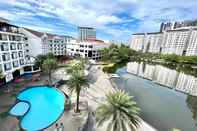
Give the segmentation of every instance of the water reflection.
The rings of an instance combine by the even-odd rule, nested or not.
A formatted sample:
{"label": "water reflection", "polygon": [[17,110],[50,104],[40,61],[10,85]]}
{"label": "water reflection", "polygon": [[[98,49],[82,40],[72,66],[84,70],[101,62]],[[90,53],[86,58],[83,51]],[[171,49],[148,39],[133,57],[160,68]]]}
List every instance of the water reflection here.
{"label": "water reflection", "polygon": [[[196,123],[197,123],[197,97],[195,96],[188,95],[187,99],[186,99],[187,105],[191,111],[193,115],[193,119],[196,120]],[[197,125],[197,124],[196,125]]]}
{"label": "water reflection", "polygon": [[158,84],[160,84],[179,91],[190,94],[190,95],[197,96],[197,78],[193,76],[182,73],[184,72],[179,72],[175,70],[159,65],[149,64],[135,62],[131,62],[127,64],[127,72],[131,73],[136,75],[153,81]]}

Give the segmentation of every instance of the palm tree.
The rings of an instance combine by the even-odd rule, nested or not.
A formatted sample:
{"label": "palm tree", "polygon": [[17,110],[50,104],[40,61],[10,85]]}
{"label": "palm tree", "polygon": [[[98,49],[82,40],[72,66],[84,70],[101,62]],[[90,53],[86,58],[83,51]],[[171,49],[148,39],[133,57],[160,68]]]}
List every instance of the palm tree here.
{"label": "palm tree", "polygon": [[116,90],[115,92],[112,92],[107,95],[107,103],[101,105],[97,110],[97,115],[96,115],[98,126],[101,126],[104,122],[108,121],[107,124],[107,131],[128,131],[133,130],[131,131],[136,131],[138,127],[140,122],[139,115],[140,110],[137,106],[136,102],[134,101],[132,96],[130,96],[126,93],[125,92],[120,90]]}
{"label": "palm tree", "polygon": [[71,76],[68,81],[67,84],[69,86],[69,90],[72,92],[75,92],[77,96],[77,105],[75,111],[76,113],[80,112],[79,105],[79,101],[80,91],[84,88],[89,87],[88,81],[85,76],[83,71],[77,70],[79,71],[75,71],[70,74]]}
{"label": "palm tree", "polygon": [[67,74],[71,74],[75,72],[78,73],[80,71],[84,71],[85,69],[85,64],[88,63],[87,59],[80,59],[80,62],[73,64],[75,65],[70,65],[66,67],[66,70]]}
{"label": "palm tree", "polygon": [[54,57],[53,53],[48,53],[45,55],[39,55],[35,58],[36,62],[35,60],[35,65],[42,68],[42,64],[45,62],[43,61],[49,58],[50,59],[55,59],[55,55]]}
{"label": "palm tree", "polygon": [[56,70],[57,64],[57,63],[56,59],[50,58],[48,58],[44,60],[42,66],[42,70],[47,73],[49,78],[49,82],[52,83],[52,76],[51,78],[52,72],[55,68]]}

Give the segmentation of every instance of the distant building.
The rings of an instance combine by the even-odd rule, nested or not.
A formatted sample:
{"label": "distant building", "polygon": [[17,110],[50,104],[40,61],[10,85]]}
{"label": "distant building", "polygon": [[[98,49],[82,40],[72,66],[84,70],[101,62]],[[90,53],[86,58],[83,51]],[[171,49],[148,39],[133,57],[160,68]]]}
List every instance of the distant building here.
{"label": "distant building", "polygon": [[163,28],[162,32],[141,33],[133,34],[129,43],[130,44],[130,48],[135,50],[138,51],[154,53],[169,54],[183,55],[190,56],[196,56],[197,54],[197,25],[197,21],[184,21],[186,22],[178,23],[179,22],[171,23],[166,23],[166,25],[162,24],[161,30]]}
{"label": "distant building", "polygon": [[70,37],[62,36],[54,34],[53,34],[42,32],[35,31],[30,29],[22,28],[19,30],[28,37],[29,51],[28,55],[35,57],[42,54],[43,55],[51,52],[52,53],[56,56],[61,56],[66,54],[66,42],[69,41]]}
{"label": "distant building", "polygon": [[86,58],[96,60],[97,60],[101,59],[102,55],[100,52],[101,49],[109,47],[110,44],[105,43],[104,41],[98,40],[90,40],[82,41],[72,40],[71,42],[67,44],[67,54],[70,56],[72,56]]}
{"label": "distant building", "polygon": [[94,39],[92,40],[96,39],[96,29],[95,28],[87,27],[78,27],[78,39],[79,41],[83,41],[91,39]]}
{"label": "distant building", "polygon": [[143,51],[144,47],[145,38],[146,34],[144,33],[135,33],[137,34],[133,34],[129,42],[130,44],[130,48],[137,51]]}
{"label": "distant building", "polygon": [[151,33],[147,33],[145,37],[145,40],[143,52],[160,53],[161,53],[162,49],[162,45],[163,35],[161,32],[153,32]]}
{"label": "distant building", "polygon": [[20,33],[19,32],[19,27],[9,24],[9,21],[6,20],[1,18],[0,21],[0,69],[5,77],[6,78],[0,79],[0,85],[3,83],[8,82],[21,75],[24,74],[24,67],[27,66],[26,61],[26,48],[27,40],[26,36]]}
{"label": "distant building", "polygon": [[129,43],[130,44],[130,48],[137,51],[148,52],[156,53],[160,53],[162,49],[162,40],[163,34],[159,32],[154,32],[150,33],[141,33],[133,34]]}
{"label": "distant building", "polygon": [[184,21],[180,21],[170,22],[163,23],[165,22],[161,23],[160,29],[160,32],[163,32],[164,31],[176,29],[186,27],[192,27],[197,26],[197,20],[188,20]]}
{"label": "distant building", "polygon": [[188,29],[176,29],[174,30],[169,30],[165,32],[164,33],[163,45],[162,52],[164,54],[173,54],[182,55],[186,55],[186,51],[189,38],[190,32],[190,30]]}
{"label": "distant building", "polygon": [[175,25],[174,27],[175,23],[176,22],[168,22],[164,23],[161,23],[160,28],[160,32],[167,31],[167,30],[171,30],[175,29]]}
{"label": "distant building", "polygon": [[190,34],[190,38],[189,38],[187,47],[186,51],[186,55],[188,56],[192,56],[197,55],[197,28],[195,28],[191,30]]}

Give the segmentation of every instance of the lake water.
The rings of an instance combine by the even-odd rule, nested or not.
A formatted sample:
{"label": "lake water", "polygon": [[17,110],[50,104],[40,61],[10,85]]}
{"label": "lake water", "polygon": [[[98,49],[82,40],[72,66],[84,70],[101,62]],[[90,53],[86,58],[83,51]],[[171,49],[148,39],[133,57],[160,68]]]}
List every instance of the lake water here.
{"label": "lake water", "polygon": [[196,98],[197,92],[197,78],[162,66],[160,65],[153,65],[135,62],[127,63],[127,67],[117,70],[117,72],[121,77],[121,79],[113,79],[117,86],[125,90],[130,94],[134,96],[138,104],[141,109],[141,117],[150,124],[156,128],[160,131],[170,131],[174,128],[182,129],[180,130],[185,131],[197,131],[197,96]]}

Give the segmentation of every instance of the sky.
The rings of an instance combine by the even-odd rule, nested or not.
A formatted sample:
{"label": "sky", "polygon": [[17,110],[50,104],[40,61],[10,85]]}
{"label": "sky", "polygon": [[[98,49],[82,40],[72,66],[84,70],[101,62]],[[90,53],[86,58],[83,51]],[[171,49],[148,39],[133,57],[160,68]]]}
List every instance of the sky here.
{"label": "sky", "polygon": [[77,26],[84,26],[95,27],[97,30],[97,38],[105,40],[113,40],[127,42],[133,33],[142,32],[152,32],[159,31],[160,26],[161,22],[176,21],[188,20],[197,19],[197,0],[0,0],[0,17],[10,20],[13,24],[24,27],[39,31],[47,32],[52,33],[64,35],[69,35],[77,37]]}

